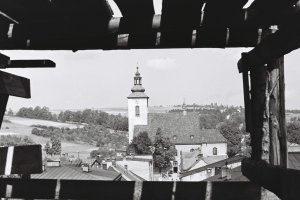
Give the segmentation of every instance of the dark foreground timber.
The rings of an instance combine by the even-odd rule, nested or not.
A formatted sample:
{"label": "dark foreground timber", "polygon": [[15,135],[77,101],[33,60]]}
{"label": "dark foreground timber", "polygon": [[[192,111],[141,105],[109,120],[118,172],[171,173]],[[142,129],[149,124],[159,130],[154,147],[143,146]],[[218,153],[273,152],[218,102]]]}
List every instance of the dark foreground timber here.
{"label": "dark foreground timber", "polygon": [[264,161],[256,161],[248,159],[242,160],[242,173],[253,182],[260,185],[269,190],[275,193],[279,198],[293,200],[299,199],[300,193],[299,187],[300,183],[300,171],[292,169],[285,169],[281,167],[271,165]]}
{"label": "dark foreground timber", "polygon": [[4,147],[0,147],[0,175],[21,174],[27,175],[31,174],[35,174],[42,173],[42,150],[41,145],[31,145],[27,146],[16,146]]}

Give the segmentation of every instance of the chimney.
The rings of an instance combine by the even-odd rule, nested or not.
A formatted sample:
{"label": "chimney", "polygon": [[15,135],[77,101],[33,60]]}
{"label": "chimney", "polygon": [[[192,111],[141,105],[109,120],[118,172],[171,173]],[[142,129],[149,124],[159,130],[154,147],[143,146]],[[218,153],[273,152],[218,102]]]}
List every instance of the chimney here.
{"label": "chimney", "polygon": [[85,172],[89,172],[90,170],[89,165],[87,164],[83,164],[82,167],[82,171]]}
{"label": "chimney", "polygon": [[231,180],[231,174],[232,176],[231,171],[232,171],[231,168],[227,168],[227,173],[226,180]]}
{"label": "chimney", "polygon": [[221,178],[226,178],[227,177],[227,173],[228,167],[227,166],[223,166],[222,168],[221,166]]}

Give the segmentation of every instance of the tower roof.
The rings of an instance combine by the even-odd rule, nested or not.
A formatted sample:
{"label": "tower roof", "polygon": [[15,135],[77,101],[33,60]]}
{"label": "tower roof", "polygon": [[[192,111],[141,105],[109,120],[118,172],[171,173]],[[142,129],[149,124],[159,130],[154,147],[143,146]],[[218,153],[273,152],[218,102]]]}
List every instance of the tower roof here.
{"label": "tower roof", "polygon": [[137,72],[136,70],[135,76],[139,76],[138,77],[140,76],[139,70],[138,72],[139,67],[137,67]]}
{"label": "tower roof", "polygon": [[145,92],[145,88],[142,85],[142,78],[139,71],[138,72],[139,67],[137,67],[137,70],[134,77],[134,85],[131,90],[133,92],[127,97],[130,98],[150,98],[143,92]]}

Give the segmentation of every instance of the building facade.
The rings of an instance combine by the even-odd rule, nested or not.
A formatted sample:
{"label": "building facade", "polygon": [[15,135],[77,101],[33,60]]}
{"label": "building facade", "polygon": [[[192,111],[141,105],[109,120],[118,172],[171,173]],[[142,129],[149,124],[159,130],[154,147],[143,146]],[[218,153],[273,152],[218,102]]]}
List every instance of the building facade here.
{"label": "building facade", "polygon": [[128,97],[128,109],[129,131],[129,142],[131,142],[134,136],[136,136],[141,132],[146,131],[153,142],[158,128],[160,128],[163,135],[170,138],[169,139],[174,143],[177,150],[177,155],[179,156],[181,152],[191,152],[195,150],[199,151],[202,157],[227,155],[227,140],[222,136],[218,130],[214,129],[201,129],[200,124],[199,114],[195,112],[187,112],[185,102],[183,104],[181,113],[148,113],[148,101],[149,97],[145,94],[145,90],[142,85],[142,78],[137,68],[134,78],[134,85],[131,90],[132,92]]}
{"label": "building facade", "polygon": [[134,80],[134,85],[132,89],[131,90],[132,93],[127,97],[128,101],[128,115],[129,143],[132,141],[134,132],[134,127],[137,125],[147,125],[148,115],[148,101],[149,97],[145,94],[145,90],[142,85],[142,77],[141,77],[137,66],[137,72],[135,73]]}

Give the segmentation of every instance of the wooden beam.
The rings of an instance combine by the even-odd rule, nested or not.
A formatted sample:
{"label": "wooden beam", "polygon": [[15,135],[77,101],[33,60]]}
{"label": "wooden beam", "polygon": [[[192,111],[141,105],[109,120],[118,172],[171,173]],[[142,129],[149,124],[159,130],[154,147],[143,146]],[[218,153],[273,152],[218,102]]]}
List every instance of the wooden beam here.
{"label": "wooden beam", "polygon": [[14,96],[26,98],[30,98],[31,97],[30,86],[30,80],[26,78],[18,76],[8,73],[1,71],[0,72],[0,94],[4,94]]}
{"label": "wooden beam", "polygon": [[0,53],[0,68],[2,68],[8,64],[10,60],[10,57],[9,57],[5,55]]}
{"label": "wooden beam", "polygon": [[56,66],[55,62],[54,62],[50,60],[10,60],[10,62],[3,68],[52,68]]}
{"label": "wooden beam", "polygon": [[134,200],[138,199],[142,200],[159,199],[171,200],[172,199],[181,200],[204,199],[241,199],[245,200],[260,199],[260,192],[261,188],[256,184],[249,182],[156,182],[158,181],[153,182],[113,181],[102,181],[80,180],[40,179],[22,179],[2,178],[0,181],[0,198],[17,198],[40,199],[99,199],[99,195],[101,199],[118,200]]}
{"label": "wooden beam", "polygon": [[252,132],[250,132],[251,140],[251,145],[252,149],[251,158],[255,160],[259,160],[263,159],[264,160],[269,161],[269,133],[268,135],[269,130],[268,123],[265,111],[266,111],[266,84],[267,84],[266,80],[267,74],[266,67],[262,66],[256,66],[251,68],[250,74],[251,80],[250,79],[251,85],[251,102]]}
{"label": "wooden beam", "polygon": [[271,191],[277,195],[281,199],[299,199],[300,193],[299,187],[300,183],[300,171],[292,169],[286,169],[279,166],[275,166],[271,165],[264,161],[256,161],[249,159],[244,159],[242,162],[242,173],[249,179],[254,183],[258,184],[263,187]]}
{"label": "wooden beam", "polygon": [[6,109],[7,104],[9,96],[8,94],[0,94],[0,130],[1,128],[1,127],[4,116]]}
{"label": "wooden beam", "polygon": [[[300,24],[296,24],[292,27],[290,26],[281,28],[276,32],[264,38],[260,44],[246,54],[239,60],[238,65],[240,71],[249,69],[252,66],[258,66],[267,64],[273,62],[278,58],[300,47]],[[300,15],[295,21],[300,21]]]}
{"label": "wooden beam", "polygon": [[268,64],[268,79],[269,85],[268,83],[269,88],[268,89],[270,93],[269,100],[269,116],[270,138],[270,163],[274,165],[278,165],[284,168],[287,168],[287,143],[285,123],[285,101],[284,78],[284,58],[282,57],[272,63]]}
{"label": "wooden beam", "polygon": [[42,173],[42,149],[41,145],[29,145],[27,146],[16,146],[4,147],[0,147],[0,175],[21,174],[25,174],[25,175]]}

